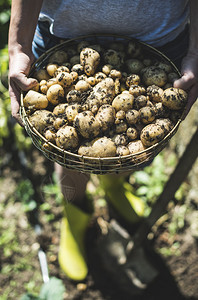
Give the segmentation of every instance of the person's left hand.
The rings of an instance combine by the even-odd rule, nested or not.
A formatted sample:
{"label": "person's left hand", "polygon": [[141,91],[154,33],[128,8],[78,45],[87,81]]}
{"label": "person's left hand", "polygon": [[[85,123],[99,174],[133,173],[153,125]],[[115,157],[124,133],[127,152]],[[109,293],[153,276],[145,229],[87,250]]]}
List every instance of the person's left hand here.
{"label": "person's left hand", "polygon": [[181,71],[182,77],[174,82],[174,87],[179,88],[180,88],[187,91],[188,93],[188,101],[183,115],[183,119],[185,119],[185,118],[189,112],[193,104],[194,104],[198,97],[198,54],[189,53],[183,60],[182,62],[182,66]]}

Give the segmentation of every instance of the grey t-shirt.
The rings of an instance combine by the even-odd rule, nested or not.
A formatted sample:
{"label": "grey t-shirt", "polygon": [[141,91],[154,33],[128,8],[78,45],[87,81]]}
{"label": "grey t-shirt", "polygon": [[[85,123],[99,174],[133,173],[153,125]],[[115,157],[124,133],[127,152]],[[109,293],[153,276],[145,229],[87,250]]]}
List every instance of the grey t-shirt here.
{"label": "grey t-shirt", "polygon": [[108,0],[91,0],[87,1],[71,0],[44,0],[40,16],[40,20],[49,20],[50,24],[51,24],[50,29],[53,34],[61,38],[69,38],[83,35],[101,33],[118,34],[131,36],[154,46],[161,46],[174,39],[182,32],[188,21],[189,13],[188,0],[121,0],[123,1],[117,0],[112,1]]}

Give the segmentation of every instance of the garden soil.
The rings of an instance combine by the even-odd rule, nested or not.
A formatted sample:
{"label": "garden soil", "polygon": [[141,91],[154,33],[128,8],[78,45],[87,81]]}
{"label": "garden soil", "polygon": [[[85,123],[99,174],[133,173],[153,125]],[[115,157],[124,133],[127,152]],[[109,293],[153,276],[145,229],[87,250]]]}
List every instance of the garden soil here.
{"label": "garden soil", "polygon": [[[198,206],[198,160],[194,165],[186,180],[187,192],[182,207],[187,207],[184,217],[184,225],[174,235],[170,235],[170,226],[174,221],[174,216],[181,207],[176,201],[169,205],[167,214],[159,220],[153,227],[144,246],[145,252],[149,260],[158,271],[158,275],[143,293],[132,296],[124,290],[121,284],[113,279],[110,272],[107,272],[102,260],[98,242],[103,233],[99,224],[100,216],[108,221],[109,214],[108,207],[96,205],[99,200],[95,196],[95,213],[87,235],[86,244],[88,256],[89,273],[87,279],[83,282],[76,283],[69,280],[61,270],[58,263],[59,233],[62,211],[61,206],[57,204],[54,194],[47,197],[48,208],[42,207],[39,216],[43,231],[39,238],[35,233],[34,228],[31,224],[31,214],[25,213],[23,204],[19,201],[15,201],[15,195],[18,183],[23,176],[21,168],[17,168],[17,161],[8,159],[5,147],[0,151],[7,161],[2,167],[0,185],[0,235],[5,237],[0,246],[0,292],[6,300],[18,300],[26,291],[38,294],[40,288],[43,283],[37,254],[40,243],[46,253],[50,277],[61,278],[66,289],[63,299],[72,300],[120,300],[124,299],[143,300],[183,300],[193,300],[198,299],[198,218],[197,210]],[[193,109],[181,126],[165,151],[176,151],[178,156],[182,154],[197,126],[198,104]],[[31,161],[34,165],[34,172],[33,176],[36,185],[44,184],[52,177],[53,164],[45,159],[39,151],[34,149],[31,154]],[[45,195],[39,195],[46,199]]]}

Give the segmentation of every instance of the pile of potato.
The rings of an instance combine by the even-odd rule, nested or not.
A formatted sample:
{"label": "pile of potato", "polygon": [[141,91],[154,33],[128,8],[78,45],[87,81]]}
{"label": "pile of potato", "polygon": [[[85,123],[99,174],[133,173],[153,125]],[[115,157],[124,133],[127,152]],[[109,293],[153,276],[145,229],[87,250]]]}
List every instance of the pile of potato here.
{"label": "pile of potato", "polygon": [[[73,45],[69,45],[66,50],[58,50],[51,55],[45,67],[35,71],[33,76],[38,80],[37,86],[24,95],[23,103],[30,122],[48,141],[63,149],[83,156],[94,157],[109,157],[124,156],[137,153],[157,143],[167,135],[181,116],[187,100],[187,93],[180,89],[173,88],[173,83],[178,77],[171,64],[158,58],[151,56],[145,52],[144,47],[136,41],[131,40],[126,43],[120,41],[110,42],[105,45],[94,45],[87,41],[81,41]],[[50,144],[46,143],[42,146],[50,150]]]}

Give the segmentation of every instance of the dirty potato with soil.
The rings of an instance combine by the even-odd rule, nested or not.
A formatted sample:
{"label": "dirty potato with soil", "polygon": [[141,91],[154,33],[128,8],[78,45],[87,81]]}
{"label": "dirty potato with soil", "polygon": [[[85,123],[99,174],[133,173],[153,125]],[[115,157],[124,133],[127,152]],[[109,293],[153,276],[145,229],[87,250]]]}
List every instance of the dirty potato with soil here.
{"label": "dirty potato with soil", "polygon": [[[180,77],[176,72],[174,66],[163,58],[157,57],[153,54],[143,51],[143,45],[135,41],[128,41],[96,44],[86,40],[78,42],[63,50],[55,51],[48,59],[46,66],[35,71],[34,76],[38,81],[37,88],[24,93],[23,103],[30,122],[40,133],[44,135],[45,139],[56,146],[81,156],[96,157],[110,157],[135,155],[160,142],[172,129],[181,116],[187,101],[187,92],[173,87],[173,81]],[[148,157],[144,154],[137,162],[141,162]]]}

